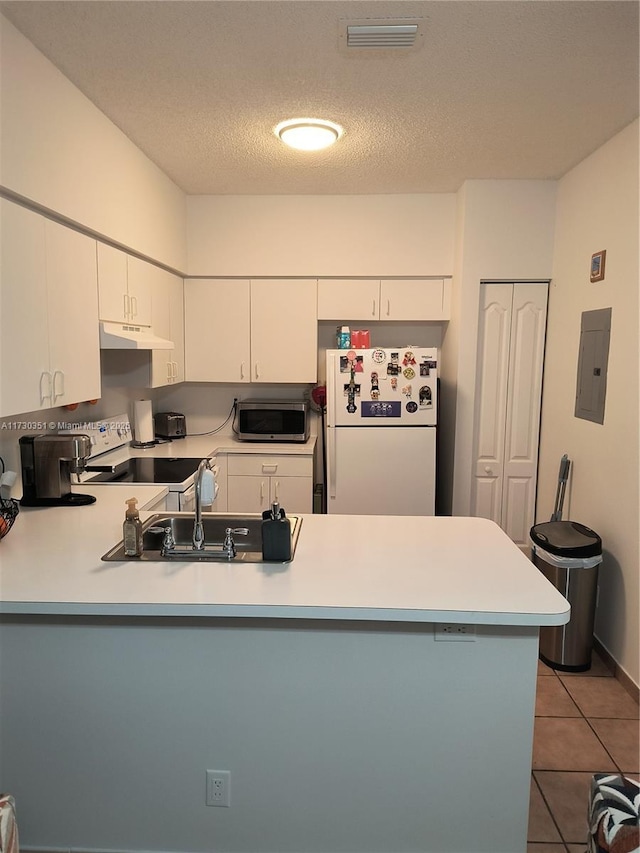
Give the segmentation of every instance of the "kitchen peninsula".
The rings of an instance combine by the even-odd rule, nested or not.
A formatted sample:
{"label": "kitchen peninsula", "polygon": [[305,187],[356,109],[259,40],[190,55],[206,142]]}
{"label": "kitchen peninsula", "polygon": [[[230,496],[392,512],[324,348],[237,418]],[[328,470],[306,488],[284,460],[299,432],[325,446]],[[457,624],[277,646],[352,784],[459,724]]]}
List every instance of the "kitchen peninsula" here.
{"label": "kitchen peninsula", "polygon": [[[100,558],[121,536],[121,513],[131,485],[94,489],[98,501],[90,507],[23,510],[9,536],[0,544],[3,762],[0,786],[15,795],[24,849],[209,852],[312,851],[471,853],[525,853],[539,626],[566,622],[569,605],[493,522],[474,518],[304,515],[295,557],[291,564],[105,563]],[[206,806],[205,772],[210,769],[231,771],[230,809]],[[148,485],[140,489],[140,505],[152,505],[163,491]]]}

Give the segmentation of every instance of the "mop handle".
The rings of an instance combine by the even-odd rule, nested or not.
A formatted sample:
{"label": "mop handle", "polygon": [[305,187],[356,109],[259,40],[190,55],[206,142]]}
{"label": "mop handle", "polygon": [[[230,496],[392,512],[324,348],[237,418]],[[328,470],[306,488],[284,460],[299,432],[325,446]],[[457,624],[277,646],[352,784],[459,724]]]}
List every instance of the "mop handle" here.
{"label": "mop handle", "polygon": [[559,473],[559,478],[554,509],[550,521],[556,521],[561,520],[567,480],[571,463],[566,453],[561,458]]}

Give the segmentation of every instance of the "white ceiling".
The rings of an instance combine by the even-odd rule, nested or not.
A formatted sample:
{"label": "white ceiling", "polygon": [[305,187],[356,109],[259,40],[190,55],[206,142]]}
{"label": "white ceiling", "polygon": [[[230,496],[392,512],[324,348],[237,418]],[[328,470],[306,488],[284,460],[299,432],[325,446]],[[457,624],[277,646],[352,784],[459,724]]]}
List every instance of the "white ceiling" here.
{"label": "white ceiling", "polygon": [[[123,0],[12,0],[0,3],[0,10],[178,185],[189,194],[343,194],[455,192],[465,179],[551,179],[559,177],[638,116],[638,3],[633,0],[389,0]],[[419,18],[421,35],[415,49],[346,51],[340,30],[345,20]],[[342,124],[346,132],[337,145],[324,152],[304,153],[287,150],[272,132],[279,120],[301,116],[323,117]]]}

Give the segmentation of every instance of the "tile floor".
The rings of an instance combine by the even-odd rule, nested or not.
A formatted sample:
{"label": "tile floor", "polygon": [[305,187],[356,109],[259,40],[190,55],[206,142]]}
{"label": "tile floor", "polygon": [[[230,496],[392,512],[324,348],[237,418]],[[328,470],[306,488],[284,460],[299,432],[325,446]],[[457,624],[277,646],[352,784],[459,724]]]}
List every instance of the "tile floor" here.
{"label": "tile floor", "polygon": [[591,670],[584,673],[566,673],[554,670],[539,662],[538,670],[529,827],[527,853],[585,853],[588,833],[587,814],[591,776],[597,772],[623,772],[636,780],[640,777],[639,706],[616,679],[598,656],[594,652]]}

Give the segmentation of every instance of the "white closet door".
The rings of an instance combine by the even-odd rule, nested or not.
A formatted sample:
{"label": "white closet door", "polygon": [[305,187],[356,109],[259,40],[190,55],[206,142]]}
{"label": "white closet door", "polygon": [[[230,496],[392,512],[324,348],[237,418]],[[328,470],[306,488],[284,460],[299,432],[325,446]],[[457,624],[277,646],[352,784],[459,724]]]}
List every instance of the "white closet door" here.
{"label": "white closet door", "polygon": [[531,284],[482,284],[480,314],[474,443],[475,468],[472,488],[471,515],[489,518],[499,524],[517,545],[527,547],[529,530],[534,521],[542,377],[548,284],[544,283]]}
{"label": "white closet door", "polygon": [[480,309],[478,351],[478,372],[476,386],[476,409],[474,442],[475,450],[475,470],[472,485],[471,514],[501,523],[501,511],[506,407],[507,403],[509,352],[511,325],[512,284],[483,285]]}
{"label": "white closet door", "polygon": [[546,322],[548,288],[546,284],[522,284],[513,287],[509,357],[509,379],[507,401],[503,476],[501,526],[513,541],[521,547],[527,547],[529,530],[534,522],[539,435],[542,377]]}

